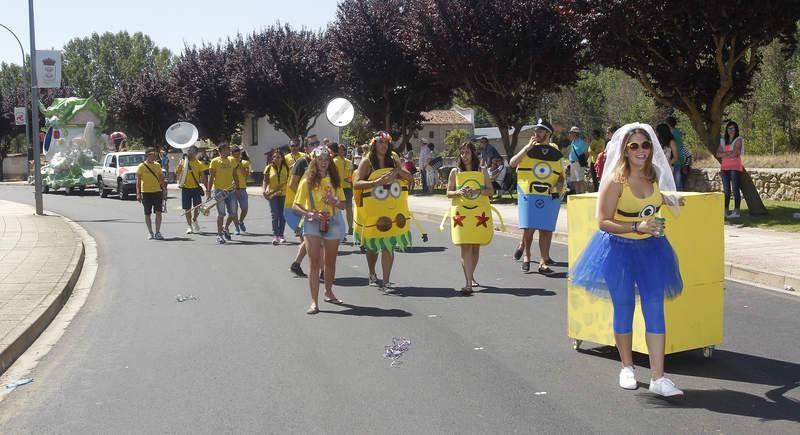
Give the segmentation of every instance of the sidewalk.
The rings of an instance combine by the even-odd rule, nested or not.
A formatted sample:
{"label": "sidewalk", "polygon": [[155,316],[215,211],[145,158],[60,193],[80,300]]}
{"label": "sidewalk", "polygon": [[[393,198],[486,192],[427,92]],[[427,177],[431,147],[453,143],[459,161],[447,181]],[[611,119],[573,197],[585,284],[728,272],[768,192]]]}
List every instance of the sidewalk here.
{"label": "sidewalk", "polygon": [[[753,283],[764,286],[780,289],[790,286],[800,295],[800,241],[800,237],[793,233],[751,228],[741,228],[731,225],[725,225],[725,278]],[[417,196],[411,195],[409,201],[409,206],[413,212],[433,218],[438,222],[448,208],[450,202],[445,196]],[[503,216],[509,233],[521,234],[518,226],[518,216],[515,204],[493,204]],[[562,205],[553,239],[558,242],[567,242],[567,207]]]}
{"label": "sidewalk", "polygon": [[60,216],[35,216],[33,207],[0,199],[0,375],[4,372],[37,338],[59,311],[68,298],[80,274],[84,258],[84,245],[81,237],[69,222]]}

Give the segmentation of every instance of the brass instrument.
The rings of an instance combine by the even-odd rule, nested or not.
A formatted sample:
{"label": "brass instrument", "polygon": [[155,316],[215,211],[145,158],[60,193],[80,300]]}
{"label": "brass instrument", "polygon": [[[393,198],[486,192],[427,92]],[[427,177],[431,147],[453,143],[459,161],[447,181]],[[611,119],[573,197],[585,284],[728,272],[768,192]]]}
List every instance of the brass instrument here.
{"label": "brass instrument", "polygon": [[208,198],[201,203],[189,209],[183,211],[182,216],[184,216],[189,213],[193,213],[195,210],[199,210],[204,216],[208,216],[210,213],[217,205],[220,201],[224,201],[233,191],[223,191],[219,194]]}

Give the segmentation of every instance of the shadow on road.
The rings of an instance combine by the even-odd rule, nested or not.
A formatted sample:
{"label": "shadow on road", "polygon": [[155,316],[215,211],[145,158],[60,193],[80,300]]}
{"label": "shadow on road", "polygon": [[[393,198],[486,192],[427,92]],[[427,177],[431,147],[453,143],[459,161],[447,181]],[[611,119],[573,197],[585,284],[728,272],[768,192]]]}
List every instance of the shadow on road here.
{"label": "shadow on road", "polygon": [[557,294],[553,291],[539,288],[509,288],[487,287],[479,290],[477,294],[507,294],[521,297],[540,296],[554,296]]}
{"label": "shadow on road", "polygon": [[413,246],[406,249],[405,253],[425,253],[444,252],[449,248],[442,246]]}
{"label": "shadow on road", "polygon": [[335,280],[335,285],[345,287],[367,287],[369,283],[368,278],[364,277],[345,277],[339,278],[338,276]]}
{"label": "shadow on road", "polygon": [[94,219],[74,220],[74,222],[81,223],[126,223],[141,224],[144,222],[120,218],[114,218],[112,219]]}
{"label": "shadow on road", "polygon": [[463,297],[462,294],[455,289],[450,287],[446,288],[424,287],[395,287],[392,296],[407,297],[435,297],[442,298]]}
{"label": "shadow on road", "polygon": [[[688,376],[747,383],[777,387],[765,393],[764,397],[749,393],[730,390],[701,390],[685,389],[684,399],[668,400],[647,395],[646,399],[651,406],[662,408],[685,408],[706,409],[713,412],[753,417],[765,420],[785,420],[800,423],[800,402],[784,396],[785,393],[800,386],[800,364],[758,356],[723,350],[715,350],[711,359],[705,358],[698,350],[694,350],[666,356],[666,372]],[[620,360],[615,348],[611,346],[601,346],[593,349],[580,350],[582,353],[614,360]],[[634,364],[643,367],[650,367],[647,355],[634,353]]]}
{"label": "shadow on road", "polygon": [[800,385],[796,384],[778,388],[766,393],[767,398],[748,393],[730,390],[700,390],[684,389],[684,397],[680,399],[673,399],[663,398],[649,394],[639,394],[645,404],[650,407],[658,409],[670,408],[683,409],[704,409],[716,413],[758,418],[763,421],[783,420],[800,423],[800,402],[787,398],[783,396],[786,392]]}
{"label": "shadow on road", "polygon": [[345,315],[356,316],[381,317],[409,317],[413,315],[405,310],[397,309],[385,309],[376,307],[360,306],[344,303],[338,305],[347,308],[340,311],[324,310],[320,310],[320,313],[325,313]]}

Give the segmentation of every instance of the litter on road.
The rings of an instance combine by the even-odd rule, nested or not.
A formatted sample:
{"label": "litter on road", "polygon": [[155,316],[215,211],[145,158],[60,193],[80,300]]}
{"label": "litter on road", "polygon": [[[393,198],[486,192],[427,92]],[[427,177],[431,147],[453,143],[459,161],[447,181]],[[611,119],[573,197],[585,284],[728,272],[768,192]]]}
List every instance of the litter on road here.
{"label": "litter on road", "polygon": [[176,297],[177,302],[183,302],[191,300],[199,300],[199,297],[194,296],[192,295],[184,296],[179,294]]}
{"label": "litter on road", "polygon": [[385,346],[384,357],[391,360],[391,366],[394,367],[399,366],[402,362],[398,360],[403,356],[403,354],[409,350],[411,343],[411,341],[403,337],[399,338],[392,338],[392,344]]}
{"label": "litter on road", "polygon": [[34,380],[31,378],[24,378],[12,383],[6,384],[5,387],[7,389],[14,389],[21,386],[31,383]]}

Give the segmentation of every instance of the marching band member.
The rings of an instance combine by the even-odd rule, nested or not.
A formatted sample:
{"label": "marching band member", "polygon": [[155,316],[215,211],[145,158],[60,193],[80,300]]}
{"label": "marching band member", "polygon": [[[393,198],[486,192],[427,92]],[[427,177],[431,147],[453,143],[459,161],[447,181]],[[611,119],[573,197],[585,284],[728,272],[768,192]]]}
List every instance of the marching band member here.
{"label": "marching band member", "polygon": [[264,197],[268,200],[272,219],[273,245],[277,245],[280,243],[285,243],[284,234],[285,223],[284,214],[286,185],[288,184],[290,172],[289,168],[280,149],[276,148],[270,154],[269,161],[265,171],[262,187]]}
{"label": "marching band member", "polygon": [[303,216],[303,236],[309,258],[309,285],[311,296],[311,303],[306,314],[315,314],[319,312],[318,301],[320,283],[318,277],[319,273],[324,269],[325,301],[334,304],[343,303],[334,294],[332,289],[335,273],[339,242],[344,234],[345,228],[340,210],[344,209],[344,196],[340,179],[327,148],[320,145],[312,151],[308,168],[303,178],[298,185],[293,205],[294,210]]}
{"label": "marching band member", "polygon": [[676,191],[670,165],[651,126],[646,124],[633,123],[624,126],[615,132],[607,147],[607,174],[601,180],[597,209],[599,229],[581,254],[570,274],[573,283],[596,295],[610,297],[613,305],[613,329],[622,364],[618,384],[625,389],[636,389],[638,385],[634,375],[632,352],[632,326],[636,297],[638,293],[645,322],[651,376],[649,391],[662,396],[674,396],[684,394],[664,374],[665,334],[664,299],[678,296],[683,287],[676,254],[664,234],[664,222],[655,216],[664,203],[676,209],[682,203],[681,199],[662,192]]}
{"label": "marching band member", "polygon": [[[208,166],[197,158],[198,152],[197,147],[191,146],[186,151],[188,169],[182,185],[178,186],[181,188],[182,207],[187,224],[186,234],[200,233],[200,227],[198,221],[200,210],[199,206],[202,202],[204,195],[202,185],[205,185],[206,190],[209,190],[207,172]],[[181,181],[184,170],[184,159],[181,159],[176,166],[176,178]],[[193,213],[187,212],[195,207]]]}
{"label": "marching band member", "polygon": [[[151,147],[146,150],[146,158],[145,162],[139,164],[136,171],[137,178],[136,183],[136,196],[138,201],[143,204],[145,217],[145,222],[149,233],[148,240],[163,240],[160,230],[162,218],[164,191],[163,192],[164,181],[161,166],[156,160],[157,154],[156,149]],[[156,229],[154,234],[152,227],[151,215],[154,210],[156,215],[155,222]]]}
{"label": "marching band member", "polygon": [[216,205],[218,214],[217,221],[217,244],[223,244],[232,239],[230,234],[223,226],[226,215],[236,223],[238,224],[236,216],[236,197],[232,194],[239,183],[237,171],[235,171],[236,163],[235,159],[230,155],[230,146],[226,143],[221,143],[218,147],[219,156],[214,158],[209,165],[209,185],[214,187],[206,192],[209,199],[212,193],[217,201]]}
{"label": "marching band member", "polygon": [[236,188],[233,192],[236,201],[238,213],[228,217],[226,224],[226,232],[229,229],[231,222],[236,222],[234,235],[239,235],[247,232],[244,222],[244,218],[246,217],[248,210],[247,180],[251,172],[251,167],[249,158],[245,159],[246,153],[237,145],[232,148],[232,157],[235,161],[235,168],[238,178],[238,184]]}
{"label": "marching band member", "polygon": [[[284,211],[284,215],[286,222],[295,232],[301,240],[297,253],[294,260],[290,266],[290,271],[294,273],[297,277],[307,277],[301,266],[301,263],[307,252],[306,247],[300,226],[301,220],[300,216],[296,213],[293,207],[293,203],[286,203]],[[296,160],[291,168],[292,176],[287,186],[287,191],[286,198],[290,200],[296,196],[297,188],[307,169],[309,164],[310,158],[307,152],[301,157]],[[305,146],[307,151],[313,146],[319,146],[319,141],[316,135],[312,133],[306,137]]]}
{"label": "marching band member", "polygon": [[[331,153],[334,156],[333,161],[336,167],[338,173],[342,181],[342,185],[345,196],[345,207],[347,230],[347,235],[353,235],[353,163],[346,158],[346,146],[343,144],[331,143],[329,146]],[[346,237],[343,238],[346,242]]]}

